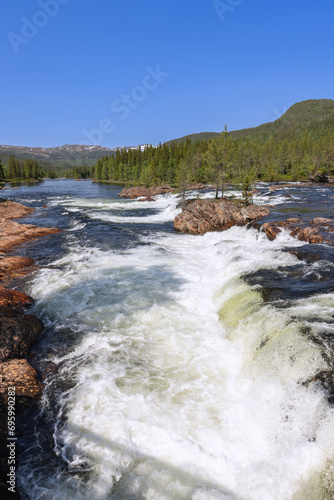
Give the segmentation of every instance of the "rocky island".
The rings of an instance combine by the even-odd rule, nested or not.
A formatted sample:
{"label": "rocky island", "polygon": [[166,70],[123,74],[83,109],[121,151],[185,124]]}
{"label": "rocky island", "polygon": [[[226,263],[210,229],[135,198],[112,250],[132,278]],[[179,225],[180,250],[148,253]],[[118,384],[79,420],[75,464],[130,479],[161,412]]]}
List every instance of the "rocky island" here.
{"label": "rocky island", "polygon": [[228,229],[235,225],[240,226],[244,226],[253,221],[269,215],[270,211],[268,207],[255,205],[247,205],[239,201],[227,199],[196,199],[194,200],[189,200],[184,203],[183,210],[174,220],[174,228],[178,231],[193,234],[204,234],[210,231],[223,231]]}

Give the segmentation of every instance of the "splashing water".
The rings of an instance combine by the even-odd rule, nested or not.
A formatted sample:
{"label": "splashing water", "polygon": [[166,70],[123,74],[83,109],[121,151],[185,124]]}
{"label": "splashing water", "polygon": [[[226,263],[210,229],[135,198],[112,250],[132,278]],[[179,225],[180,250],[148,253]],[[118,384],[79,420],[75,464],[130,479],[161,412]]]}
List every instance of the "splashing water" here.
{"label": "splashing water", "polygon": [[156,205],[144,202],[59,195],[51,203],[71,220],[68,231],[63,235],[61,256],[39,272],[31,285],[31,292],[37,301],[34,312],[42,318],[47,326],[43,346],[50,345],[51,360],[59,367],[57,373],[48,377],[43,395],[43,407],[36,423],[33,449],[21,460],[20,481],[23,498],[68,500],[95,499],[167,499],[328,500],[333,493],[334,412],[323,387],[318,382],[309,382],[316,374],[330,368],[322,346],[312,341],[312,332],[323,328],[332,336],[332,311],[334,295],[323,293],[288,301],[282,308],[264,300],[260,287],[246,283],[245,275],[262,270],[290,269],[300,264],[296,257],[283,250],[304,245],[283,231],[273,243],[255,229],[233,228],[225,232],[194,236],[174,233],[170,226],[178,210],[176,195],[159,196]]}

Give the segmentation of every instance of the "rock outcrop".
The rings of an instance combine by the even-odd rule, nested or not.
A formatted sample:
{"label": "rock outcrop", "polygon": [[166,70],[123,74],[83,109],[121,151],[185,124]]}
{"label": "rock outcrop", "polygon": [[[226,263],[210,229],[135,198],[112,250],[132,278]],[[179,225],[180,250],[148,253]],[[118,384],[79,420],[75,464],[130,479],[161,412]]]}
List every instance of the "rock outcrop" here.
{"label": "rock outcrop", "polygon": [[[16,256],[6,256],[0,254],[0,281],[5,279],[24,276],[28,273],[33,270],[34,263],[35,261],[31,258]],[[0,241],[1,244],[1,238]]]}
{"label": "rock outcrop", "polygon": [[198,199],[185,202],[182,213],[174,218],[174,228],[179,231],[192,234],[204,234],[210,231],[223,231],[235,226],[243,226],[253,221],[263,217],[269,215],[270,211],[268,207],[255,205],[246,205],[239,201],[224,199]]}
{"label": "rock outcrop", "polygon": [[[13,247],[38,237],[56,233],[61,230],[54,228],[42,228],[29,224],[19,224],[12,219],[28,216],[35,210],[20,204],[0,199],[0,281],[1,285],[0,290],[0,456],[0,476],[5,478],[8,472],[7,455],[8,457],[7,440],[8,435],[7,426],[7,399],[9,387],[15,387],[15,410],[17,415],[28,406],[36,403],[42,391],[42,384],[39,380],[36,370],[31,366],[26,358],[29,356],[31,347],[43,330],[43,323],[36,317],[25,314],[22,310],[32,305],[33,299],[21,292],[2,288],[13,278],[23,276],[35,269],[33,259],[19,256],[15,256],[7,254]],[[0,479],[0,498],[7,498],[8,488],[6,482]],[[11,498],[20,498],[19,492],[17,491]]]}
{"label": "rock outcrop", "polygon": [[291,218],[284,221],[276,222],[268,222],[263,224],[261,229],[267,235],[268,239],[272,241],[276,239],[277,235],[284,229],[289,230],[291,235],[302,241],[314,244],[325,242],[334,244],[334,220],[317,217],[311,221],[304,221],[299,218]]}
{"label": "rock outcrop", "polygon": [[[149,188],[145,187],[139,187],[123,188],[121,192],[117,196],[124,198],[134,199],[142,197],[152,198],[154,196],[169,193],[176,190],[168,185],[164,185],[162,186],[154,186]],[[153,201],[152,199],[147,201]]]}
{"label": "rock outcrop", "polygon": [[0,233],[1,237],[0,242],[0,252],[6,252],[10,251],[13,247],[17,246],[25,242],[39,237],[61,232],[61,230],[54,228],[44,228],[29,224],[21,224],[14,222],[11,220],[2,220],[0,215]]}
{"label": "rock outcrop", "polygon": [[7,219],[5,220],[15,219],[29,215],[34,212],[34,208],[28,207],[16,202],[6,200],[1,198],[0,201],[0,219]]}
{"label": "rock outcrop", "polygon": [[32,343],[36,341],[43,329],[43,323],[37,318],[33,316],[24,314],[20,311],[15,311],[8,308],[0,307],[0,361],[2,362],[8,359],[19,358],[28,356]]}
{"label": "rock outcrop", "polygon": [[12,290],[8,290],[0,287],[0,307],[19,309],[26,308],[32,305],[34,301],[33,301],[32,297],[28,296],[21,292]]}

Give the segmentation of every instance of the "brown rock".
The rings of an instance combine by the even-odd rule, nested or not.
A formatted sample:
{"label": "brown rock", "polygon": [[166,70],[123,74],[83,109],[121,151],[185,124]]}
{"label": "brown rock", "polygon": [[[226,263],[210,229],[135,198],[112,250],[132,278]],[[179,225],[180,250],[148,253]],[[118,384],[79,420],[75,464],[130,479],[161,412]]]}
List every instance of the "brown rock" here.
{"label": "brown rock", "polygon": [[14,247],[23,243],[30,240],[43,236],[56,233],[61,232],[61,230],[54,228],[42,228],[34,225],[28,224],[25,225],[14,222],[10,220],[0,220],[0,252],[7,252]]}
{"label": "brown rock", "polygon": [[0,258],[0,280],[6,277],[12,277],[23,276],[29,272],[35,261],[31,258],[17,256],[13,256],[7,257],[8,256]]}
{"label": "brown rock", "polygon": [[8,387],[15,387],[15,397],[23,397],[34,398],[42,393],[42,384],[38,380],[36,370],[28,363],[26,359],[14,359],[0,363],[0,397],[7,403]]}
{"label": "brown rock", "polygon": [[291,235],[296,236],[297,236],[300,241],[303,241],[313,243],[318,243],[324,240],[318,235],[318,231],[316,228],[308,227],[307,227],[302,229],[296,228],[300,230],[298,231],[292,231]]}
{"label": "brown rock", "polygon": [[33,316],[24,314],[22,312],[0,307],[0,361],[4,361],[10,358],[18,358],[27,356],[29,354],[30,348],[33,342],[36,341],[43,329],[43,323],[37,318]]}
{"label": "brown rock", "polygon": [[164,185],[162,186],[155,186],[148,188],[144,187],[140,187],[124,188],[122,190],[117,196],[125,198],[133,199],[141,197],[152,197],[157,195],[169,193],[174,191],[174,188],[172,188],[168,185]]}
{"label": "brown rock", "polygon": [[290,218],[285,221],[289,224],[291,224],[300,223],[301,221],[302,220],[298,217],[294,218]]}
{"label": "brown rock", "polygon": [[24,293],[12,290],[7,290],[0,287],[0,306],[4,307],[19,308],[24,308],[32,305],[34,301],[32,298],[24,294]]}
{"label": "brown rock", "polygon": [[270,222],[262,224],[262,229],[263,231],[267,236],[270,241],[276,240],[277,234],[281,232],[281,228],[275,223],[268,223]]}
{"label": "brown rock", "polygon": [[0,219],[4,219],[8,220],[23,217],[31,214],[34,210],[34,208],[28,207],[16,202],[9,201],[5,201],[0,203]]}
{"label": "brown rock", "polygon": [[326,225],[334,223],[334,220],[329,219],[320,217],[316,218],[314,218],[312,222],[314,224],[324,224]]}
{"label": "brown rock", "polygon": [[156,201],[155,199],[150,196],[146,196],[145,198],[140,198],[138,201],[142,202],[147,201],[152,202]]}
{"label": "brown rock", "polygon": [[183,210],[174,220],[174,228],[179,231],[194,234],[204,234],[209,231],[224,231],[235,225],[239,226],[243,226],[252,221],[260,218],[264,216],[269,215],[270,211],[267,207],[252,205],[246,206],[239,202],[232,200],[221,199],[203,200],[198,199],[185,202]]}

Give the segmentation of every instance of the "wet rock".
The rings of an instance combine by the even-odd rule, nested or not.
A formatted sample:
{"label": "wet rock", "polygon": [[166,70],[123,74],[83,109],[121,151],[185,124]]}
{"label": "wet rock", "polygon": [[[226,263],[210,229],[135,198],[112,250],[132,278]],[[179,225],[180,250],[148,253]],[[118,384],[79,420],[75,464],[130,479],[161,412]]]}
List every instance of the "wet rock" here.
{"label": "wet rock", "polygon": [[8,387],[15,387],[15,395],[18,399],[17,404],[24,404],[28,402],[24,398],[34,398],[41,395],[42,389],[42,385],[38,378],[36,370],[30,365],[26,359],[14,359],[0,363],[0,396],[2,405],[6,405],[8,397]]}
{"label": "wet rock", "polygon": [[21,276],[27,274],[29,268],[29,272],[34,264],[34,260],[31,258],[17,256],[13,256],[7,257],[8,256],[0,258],[0,281],[5,277],[12,277]]}
{"label": "wet rock", "polygon": [[155,199],[150,196],[146,196],[145,198],[141,198],[137,201],[142,202],[148,201],[151,202],[157,201]]}
{"label": "wet rock", "polygon": [[298,228],[294,229],[291,233],[292,236],[296,236],[300,241],[303,241],[311,243],[320,243],[324,241],[322,237],[319,235],[318,230],[319,229],[311,227],[308,227],[304,228]]}
{"label": "wet rock", "polygon": [[244,226],[250,222],[265,216],[269,215],[270,211],[267,207],[254,205],[248,205],[232,200],[222,199],[204,200],[197,199],[185,201],[183,210],[174,220],[174,228],[178,231],[193,234],[204,234],[209,231],[224,231],[235,225],[240,226]]}
{"label": "wet rock", "polygon": [[4,219],[8,220],[12,219],[19,218],[29,215],[34,212],[34,208],[25,206],[19,203],[11,201],[6,200],[2,200],[2,203],[0,203],[0,219]]}
{"label": "wet rock", "polygon": [[21,292],[16,291],[12,290],[7,290],[0,287],[0,306],[4,307],[17,308],[25,308],[31,306],[34,302],[32,298]]}
{"label": "wet rock", "polygon": [[295,237],[301,241],[304,241],[313,244],[317,244],[325,241],[325,237],[319,234],[319,228],[312,226],[302,227],[296,226],[297,219],[287,219],[286,221],[274,222],[269,222],[262,225],[262,230],[267,236],[270,241],[274,241],[283,228],[291,231],[291,235]]}
{"label": "wet rock", "polygon": [[272,241],[276,239],[278,233],[279,234],[281,231],[281,229],[277,224],[268,222],[268,223],[263,224],[262,229],[262,230],[267,236],[270,241]]}
{"label": "wet rock", "polygon": [[32,343],[36,341],[43,329],[43,323],[37,318],[33,316],[24,314],[22,312],[0,307],[0,361],[4,361],[11,358],[18,358],[28,356]]}
{"label": "wet rock", "polygon": [[295,218],[290,218],[285,221],[289,224],[291,224],[300,223],[301,221],[302,220],[298,217],[293,217]]}
{"label": "wet rock", "polygon": [[149,188],[145,187],[139,187],[123,188],[121,192],[117,196],[125,198],[133,199],[141,197],[152,197],[157,195],[169,193],[176,190],[168,185],[164,185],[162,186],[154,186]]}
{"label": "wet rock", "polygon": [[324,225],[333,224],[334,222],[334,220],[333,220],[326,218],[318,217],[313,219],[312,224],[317,224]]}
{"label": "wet rock", "polygon": [[25,242],[39,237],[61,232],[61,230],[56,228],[42,228],[34,225],[28,224],[25,225],[14,222],[10,220],[0,220],[0,252],[7,252],[12,249],[12,248]]}

